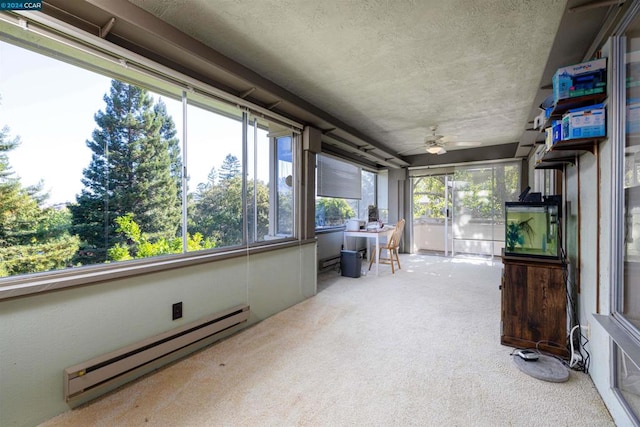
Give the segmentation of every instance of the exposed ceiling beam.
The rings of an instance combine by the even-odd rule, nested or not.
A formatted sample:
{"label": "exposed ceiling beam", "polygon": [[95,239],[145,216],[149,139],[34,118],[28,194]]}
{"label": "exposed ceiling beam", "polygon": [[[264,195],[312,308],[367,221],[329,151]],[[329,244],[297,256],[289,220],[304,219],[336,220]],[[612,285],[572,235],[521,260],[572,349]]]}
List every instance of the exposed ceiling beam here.
{"label": "exposed ceiling beam", "polygon": [[[210,79],[207,83],[214,82],[220,77],[226,86],[235,89],[235,93],[243,92],[248,85],[256,88],[250,100],[267,109],[278,107],[278,113],[319,128],[336,127],[336,134],[355,145],[368,144],[387,154],[381,158],[391,158],[395,164],[401,165],[406,164],[402,159],[390,153],[384,144],[366,135],[339,119],[262,76],[259,74],[173,27],[142,9],[125,0],[86,0],[86,2],[73,2],[71,7],[75,8],[75,14],[84,14],[88,17],[94,12],[82,10],[90,6],[97,8],[102,12],[117,18],[116,24],[109,34],[118,36],[111,39],[117,41],[119,37],[128,43],[127,48],[133,49],[137,46],[156,55],[155,61],[169,61],[173,64],[183,64],[187,62],[191,65],[199,67],[198,73],[207,75]],[[64,10],[66,5],[70,5],[63,0],[48,0]],[[184,68],[183,73],[190,71]]]}
{"label": "exposed ceiling beam", "polygon": [[613,5],[619,5],[625,2],[625,0],[597,0],[599,1],[594,1],[569,8],[568,11],[572,13],[579,12],[591,9],[610,6]]}
{"label": "exposed ceiling beam", "polygon": [[99,28],[99,37],[103,38],[104,39],[109,33],[113,27],[114,24],[117,18],[113,17],[103,26]]}

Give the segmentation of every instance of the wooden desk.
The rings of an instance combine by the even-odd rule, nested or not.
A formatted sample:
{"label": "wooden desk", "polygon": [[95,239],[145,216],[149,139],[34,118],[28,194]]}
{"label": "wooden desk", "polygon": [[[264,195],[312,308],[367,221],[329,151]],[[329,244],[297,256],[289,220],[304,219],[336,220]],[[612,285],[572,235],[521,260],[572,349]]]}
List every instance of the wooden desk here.
{"label": "wooden desk", "polygon": [[386,226],[381,229],[369,230],[344,231],[344,249],[347,250],[348,246],[347,242],[349,237],[363,237],[367,239],[367,256],[369,257],[373,256],[370,250],[370,240],[375,240],[376,273],[377,276],[379,274],[380,238],[386,236],[388,240],[396,227],[390,227]]}

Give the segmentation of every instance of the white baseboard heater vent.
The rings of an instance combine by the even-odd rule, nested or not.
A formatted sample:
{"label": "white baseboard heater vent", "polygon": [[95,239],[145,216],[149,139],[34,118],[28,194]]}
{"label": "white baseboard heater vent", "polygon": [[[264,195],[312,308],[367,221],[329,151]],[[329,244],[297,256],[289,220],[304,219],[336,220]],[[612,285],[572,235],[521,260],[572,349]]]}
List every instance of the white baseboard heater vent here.
{"label": "white baseboard heater vent", "polygon": [[337,257],[332,257],[323,259],[319,261],[319,271],[322,271],[329,268],[333,268],[335,265],[340,264],[340,260],[341,260],[340,256],[335,256]]}
{"label": "white baseboard heater vent", "polygon": [[247,321],[249,317],[249,305],[240,305],[215,314],[183,326],[74,366],[64,369],[64,397],[68,401],[107,383],[115,381],[122,376],[170,354]]}

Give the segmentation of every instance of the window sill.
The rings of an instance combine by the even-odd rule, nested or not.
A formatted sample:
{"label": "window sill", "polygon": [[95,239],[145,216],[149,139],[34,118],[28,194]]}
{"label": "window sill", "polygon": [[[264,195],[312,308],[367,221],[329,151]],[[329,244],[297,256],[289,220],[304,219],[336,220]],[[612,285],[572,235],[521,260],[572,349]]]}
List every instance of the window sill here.
{"label": "window sill", "polygon": [[322,234],[340,232],[345,231],[346,227],[345,225],[340,225],[342,226],[329,226],[321,228],[316,228],[315,230],[315,234]]}
{"label": "window sill", "polygon": [[205,263],[209,263],[292,247],[316,243],[316,239],[298,240],[293,240],[270,242],[249,247],[235,248],[224,251],[203,251],[128,261],[111,264],[102,264],[95,266],[88,266],[7,278],[0,280],[0,300],[26,296],[40,293],[93,284],[123,278],[147,274]]}
{"label": "window sill", "polygon": [[640,345],[620,323],[620,322],[610,315],[593,314],[594,319],[602,326],[612,339],[636,365],[640,365]]}

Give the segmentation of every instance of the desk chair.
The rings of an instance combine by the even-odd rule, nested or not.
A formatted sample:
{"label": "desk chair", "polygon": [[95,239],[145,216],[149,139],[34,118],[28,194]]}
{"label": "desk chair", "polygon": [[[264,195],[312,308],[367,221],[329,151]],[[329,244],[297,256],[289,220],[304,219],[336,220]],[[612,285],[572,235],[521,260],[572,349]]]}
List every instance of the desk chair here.
{"label": "desk chair", "polygon": [[[398,253],[400,242],[405,224],[405,219],[400,219],[396,225],[394,231],[386,243],[380,245],[378,257],[380,263],[391,264],[392,274],[395,273],[394,263],[397,263],[397,268],[401,269]],[[371,256],[369,269],[370,271],[375,258],[375,256]],[[388,257],[382,257],[382,251],[385,250],[388,252]]]}

